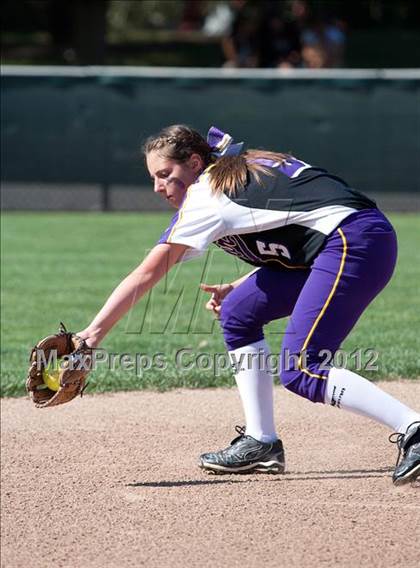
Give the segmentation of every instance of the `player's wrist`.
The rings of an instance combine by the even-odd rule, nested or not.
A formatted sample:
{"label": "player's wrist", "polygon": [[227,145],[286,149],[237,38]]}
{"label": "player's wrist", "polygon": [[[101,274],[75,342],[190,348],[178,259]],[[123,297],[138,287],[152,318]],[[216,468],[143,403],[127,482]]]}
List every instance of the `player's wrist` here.
{"label": "player's wrist", "polygon": [[90,347],[94,348],[98,347],[104,336],[105,335],[101,334],[99,330],[92,330],[88,328],[86,328],[86,329],[82,331],[77,333],[78,336],[85,340],[86,344]]}

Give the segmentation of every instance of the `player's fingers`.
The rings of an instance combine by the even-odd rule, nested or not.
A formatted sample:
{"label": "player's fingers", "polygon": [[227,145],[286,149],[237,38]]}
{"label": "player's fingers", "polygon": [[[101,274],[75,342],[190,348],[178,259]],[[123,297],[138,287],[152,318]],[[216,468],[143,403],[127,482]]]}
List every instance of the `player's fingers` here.
{"label": "player's fingers", "polygon": [[217,285],[209,285],[202,283],[201,282],[200,287],[201,289],[206,292],[213,293],[217,293],[219,286]]}
{"label": "player's fingers", "polygon": [[219,320],[220,318],[221,305],[217,306],[213,309],[213,313],[216,319]]}
{"label": "player's fingers", "polygon": [[216,307],[219,306],[219,303],[213,299],[210,299],[205,305],[206,308],[210,310],[212,310]]}

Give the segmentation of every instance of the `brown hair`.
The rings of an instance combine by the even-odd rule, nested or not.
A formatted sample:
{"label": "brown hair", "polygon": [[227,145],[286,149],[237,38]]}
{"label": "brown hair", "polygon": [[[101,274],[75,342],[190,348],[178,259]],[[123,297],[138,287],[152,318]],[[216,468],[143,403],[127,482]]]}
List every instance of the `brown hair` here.
{"label": "brown hair", "polygon": [[164,157],[181,163],[187,160],[195,153],[201,157],[205,166],[211,164],[214,160],[211,154],[212,149],[201,135],[193,129],[185,125],[172,125],[161,130],[159,133],[148,138],[145,142],[142,149],[145,156],[152,151],[159,151]]}
{"label": "brown hair", "polygon": [[268,160],[276,164],[281,165],[291,155],[287,154],[257,149],[250,149],[245,152],[237,156],[231,156],[221,157],[209,170],[210,186],[214,194],[224,193],[228,195],[234,195],[240,187],[244,187],[247,183],[250,174],[258,184],[262,183],[261,178],[261,174],[270,175],[274,175],[274,168],[264,164],[263,160]]}
{"label": "brown hair", "polygon": [[180,163],[185,162],[195,153],[201,156],[205,167],[211,165],[208,171],[210,186],[214,194],[223,193],[234,195],[238,189],[245,186],[250,175],[259,183],[261,183],[261,174],[274,175],[274,169],[260,162],[267,160],[281,164],[291,155],[276,152],[254,149],[250,149],[243,153],[236,156],[227,156],[216,159],[212,154],[212,149],[203,137],[195,130],[183,124],[179,125],[172,125],[163,129],[159,133],[148,138],[143,145],[142,150],[145,156],[152,151],[159,151],[164,157]]}

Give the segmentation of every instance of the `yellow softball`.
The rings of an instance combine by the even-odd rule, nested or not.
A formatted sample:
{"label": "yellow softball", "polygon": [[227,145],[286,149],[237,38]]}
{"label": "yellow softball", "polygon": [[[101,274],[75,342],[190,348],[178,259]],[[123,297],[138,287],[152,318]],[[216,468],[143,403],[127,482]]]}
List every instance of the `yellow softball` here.
{"label": "yellow softball", "polygon": [[50,390],[57,392],[60,386],[59,378],[60,370],[60,362],[58,359],[56,365],[50,365],[42,371],[42,377],[44,382]]}

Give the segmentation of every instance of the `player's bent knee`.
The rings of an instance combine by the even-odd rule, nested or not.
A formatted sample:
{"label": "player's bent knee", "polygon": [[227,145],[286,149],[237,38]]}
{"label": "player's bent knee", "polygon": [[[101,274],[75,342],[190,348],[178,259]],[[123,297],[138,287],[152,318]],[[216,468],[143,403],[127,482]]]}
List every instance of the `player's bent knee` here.
{"label": "player's bent knee", "polygon": [[262,326],[250,320],[246,313],[243,313],[234,302],[229,301],[229,296],[221,303],[220,318],[220,323],[223,333],[226,345],[231,350],[259,341],[264,338]]}
{"label": "player's bent knee", "polygon": [[313,402],[324,402],[325,394],[326,380],[314,377],[312,377],[304,371],[299,369],[295,369],[291,370],[282,370],[280,373],[280,378],[282,385],[288,390]]}
{"label": "player's bent knee", "polygon": [[221,303],[220,316],[220,323],[222,330],[224,334],[229,333],[233,333],[241,330],[243,326],[240,319],[235,312],[232,305],[228,300],[228,297]]}

